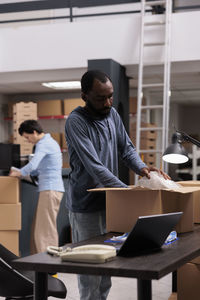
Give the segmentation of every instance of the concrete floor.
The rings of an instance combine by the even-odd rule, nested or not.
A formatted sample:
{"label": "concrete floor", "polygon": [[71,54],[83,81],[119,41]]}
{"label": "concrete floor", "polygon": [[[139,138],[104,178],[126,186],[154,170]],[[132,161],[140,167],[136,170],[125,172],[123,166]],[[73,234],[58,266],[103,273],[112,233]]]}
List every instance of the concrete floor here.
{"label": "concrete floor", "polygon": [[[112,277],[112,287],[107,300],[137,300],[137,283],[136,279],[125,278],[117,277]],[[170,274],[161,279],[152,281],[152,288],[153,300],[168,300],[172,291],[172,275]],[[79,294],[77,284],[77,280],[76,275],[70,274],[58,274],[58,278],[60,278],[66,285],[68,292],[66,299],[73,300],[79,300]],[[48,298],[51,300],[57,299],[58,298],[50,297]]]}
{"label": "concrete floor", "polygon": [[[107,300],[137,300],[137,283],[136,279],[125,278],[117,277],[112,277],[112,287],[108,296]],[[161,279],[152,281],[152,293],[153,295],[152,300],[167,300],[170,296],[172,289],[172,275],[170,274]],[[63,274],[59,273],[58,276],[66,285],[68,291],[66,299],[71,300],[79,300],[79,295],[76,275],[72,274]],[[52,300],[59,298],[50,297],[47,299]],[[0,300],[4,300],[6,298],[0,297]]]}

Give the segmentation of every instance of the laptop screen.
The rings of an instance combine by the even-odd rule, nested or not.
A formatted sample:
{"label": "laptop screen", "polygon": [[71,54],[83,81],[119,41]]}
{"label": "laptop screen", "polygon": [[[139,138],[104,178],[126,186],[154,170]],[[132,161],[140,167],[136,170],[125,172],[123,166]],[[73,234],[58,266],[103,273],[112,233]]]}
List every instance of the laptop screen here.
{"label": "laptop screen", "polygon": [[156,215],[144,216],[139,217],[136,223],[124,242],[121,246],[118,252],[117,256],[132,256],[147,253],[154,251],[159,250],[164,243],[167,237],[177,224],[181,217],[182,212],[175,212],[177,213],[172,213]]}

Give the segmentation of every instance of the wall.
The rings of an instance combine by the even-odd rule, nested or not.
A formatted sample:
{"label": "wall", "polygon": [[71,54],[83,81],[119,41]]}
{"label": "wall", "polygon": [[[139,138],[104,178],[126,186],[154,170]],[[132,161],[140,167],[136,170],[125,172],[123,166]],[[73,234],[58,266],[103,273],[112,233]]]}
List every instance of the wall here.
{"label": "wall", "polygon": [[184,131],[188,134],[191,135],[198,135],[200,140],[200,124],[199,120],[200,116],[200,106],[196,105],[181,105],[180,108],[180,117],[179,130]]}
{"label": "wall", "polygon": [[[13,26],[13,28],[1,28],[0,33],[0,41],[1,45],[0,56],[0,72],[6,72],[38,70],[61,69],[87,67],[87,59],[111,58],[117,61],[123,65],[138,64],[138,55],[140,24],[140,14],[133,15],[127,15],[92,20],[92,31],[91,28],[91,20],[82,20],[71,23],[46,24],[23,26]],[[197,39],[194,33],[196,29],[200,27],[200,11],[195,12],[190,12],[173,14],[172,21],[172,61],[191,61],[200,59],[200,39]],[[152,53],[150,49],[146,56],[154,60],[158,61],[162,59],[157,53]],[[148,37],[163,37],[163,32],[157,33],[149,31]],[[153,15],[148,18],[155,20],[163,17],[162,15]]]}

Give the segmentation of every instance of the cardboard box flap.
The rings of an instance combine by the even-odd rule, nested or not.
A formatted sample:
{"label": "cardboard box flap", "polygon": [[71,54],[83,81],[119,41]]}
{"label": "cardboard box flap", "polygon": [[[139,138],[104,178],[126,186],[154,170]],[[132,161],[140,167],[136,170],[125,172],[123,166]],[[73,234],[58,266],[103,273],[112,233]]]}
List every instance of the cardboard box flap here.
{"label": "cardboard box flap", "polygon": [[91,189],[86,190],[89,192],[98,192],[115,191],[162,191],[173,192],[184,194],[195,192],[200,190],[200,186],[182,186],[181,188],[177,189],[151,189],[138,186],[131,185],[126,188],[114,187],[106,187]]}
{"label": "cardboard box flap", "polygon": [[198,180],[192,180],[188,181],[178,181],[177,183],[183,186],[199,186],[200,188],[200,181]]}
{"label": "cardboard box flap", "polygon": [[159,190],[163,191],[174,192],[181,193],[185,194],[194,192],[195,191],[199,191],[200,189],[200,185],[199,187],[195,186],[184,186],[178,189],[152,189],[136,186],[128,186],[128,188],[108,187],[106,187],[91,189],[86,190],[90,192],[95,192],[112,191],[161,191]]}

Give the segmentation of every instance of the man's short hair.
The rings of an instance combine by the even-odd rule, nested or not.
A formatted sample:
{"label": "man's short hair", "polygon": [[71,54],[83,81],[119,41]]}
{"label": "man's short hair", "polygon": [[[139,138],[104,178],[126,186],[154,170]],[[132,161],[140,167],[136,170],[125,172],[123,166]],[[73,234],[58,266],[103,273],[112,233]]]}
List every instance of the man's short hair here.
{"label": "man's short hair", "polygon": [[40,134],[41,133],[43,133],[43,130],[40,124],[35,120],[25,120],[25,121],[21,123],[18,129],[19,134],[22,136],[24,132],[25,133],[31,134],[35,131]]}
{"label": "man's short hair", "polygon": [[92,90],[94,80],[96,79],[103,83],[107,82],[108,80],[111,81],[111,80],[108,75],[107,75],[103,72],[99,70],[90,70],[83,74],[83,75],[81,79],[81,88],[82,92],[86,94]]}

